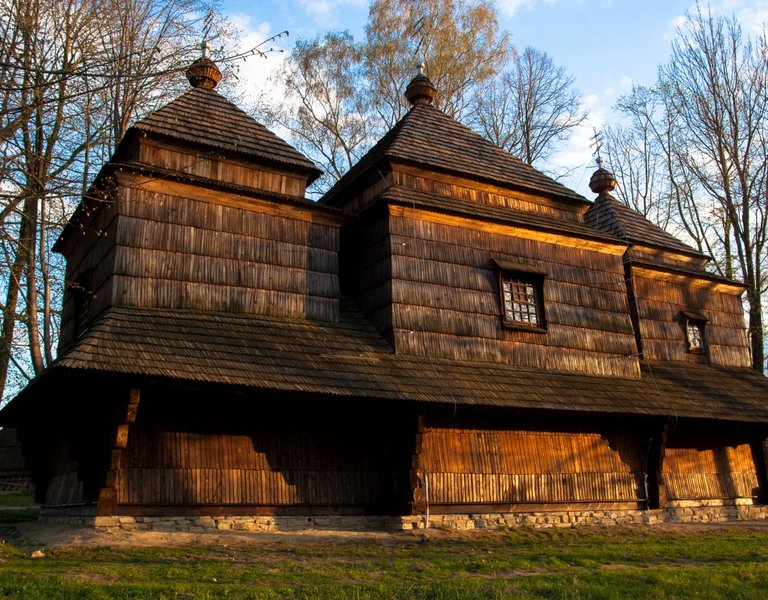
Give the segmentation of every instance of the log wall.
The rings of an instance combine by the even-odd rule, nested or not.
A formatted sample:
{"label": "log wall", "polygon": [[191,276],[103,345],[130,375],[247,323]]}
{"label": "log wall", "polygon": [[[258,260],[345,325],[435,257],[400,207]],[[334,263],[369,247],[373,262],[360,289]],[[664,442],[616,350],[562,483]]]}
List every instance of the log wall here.
{"label": "log wall", "polygon": [[645,499],[643,476],[647,446],[637,433],[628,431],[609,433],[582,431],[490,430],[464,428],[427,428],[422,435],[418,472],[427,479],[429,504],[525,504],[641,501]]}
{"label": "log wall", "polygon": [[[602,375],[639,377],[639,365],[620,256],[610,253],[506,235],[502,232],[476,230],[391,214],[389,224],[389,250],[391,254],[392,336],[396,350],[403,353],[495,362]],[[532,265],[546,272],[543,295],[547,331],[543,333],[506,329],[502,324],[497,272],[493,259]],[[367,295],[383,297],[388,282],[375,286],[388,273],[371,268]],[[376,303],[364,297],[370,308]]]}
{"label": "log wall", "polygon": [[[633,273],[633,280],[644,359],[649,360],[664,360],[698,362],[706,362],[717,365],[737,367],[749,367],[750,363],[743,309],[738,295],[695,286],[685,282],[666,281]],[[706,354],[688,353],[684,324],[679,319],[680,311],[687,311],[701,314],[708,319],[705,326]]]}

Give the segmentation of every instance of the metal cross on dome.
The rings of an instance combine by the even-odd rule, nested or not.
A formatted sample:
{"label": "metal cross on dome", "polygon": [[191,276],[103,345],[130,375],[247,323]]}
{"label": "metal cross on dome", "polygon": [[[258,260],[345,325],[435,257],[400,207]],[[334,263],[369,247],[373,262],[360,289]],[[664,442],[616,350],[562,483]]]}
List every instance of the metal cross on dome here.
{"label": "metal cross on dome", "polygon": [[[412,33],[407,37],[418,41],[413,51],[413,56],[416,57],[424,44],[426,35],[424,30],[426,21],[429,15],[425,12],[418,15],[418,16],[411,27]],[[427,60],[424,56],[421,62]]]}
{"label": "metal cross on dome", "polygon": [[202,41],[201,43],[202,55],[204,58],[208,58],[208,53],[212,47],[208,41],[208,37],[212,28],[214,17],[213,9],[209,9],[205,18],[203,22]]}
{"label": "metal cross on dome", "polygon": [[604,161],[600,154],[603,144],[602,137],[602,133],[593,127],[593,132],[592,141],[589,147],[594,148],[593,155],[596,155],[596,161],[599,168],[602,168]]}

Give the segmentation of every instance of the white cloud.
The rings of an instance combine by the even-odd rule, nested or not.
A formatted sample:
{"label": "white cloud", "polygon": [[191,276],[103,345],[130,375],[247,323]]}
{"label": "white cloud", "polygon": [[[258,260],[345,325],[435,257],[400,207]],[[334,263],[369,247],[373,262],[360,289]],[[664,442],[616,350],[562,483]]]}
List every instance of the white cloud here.
{"label": "white cloud", "polygon": [[324,31],[338,28],[340,24],[344,23],[347,16],[345,12],[349,7],[360,8],[368,5],[368,0],[299,0],[298,4],[300,4],[306,16],[304,20],[307,24],[311,24],[311,28],[318,31]]}
{"label": "white cloud", "polygon": [[289,43],[286,37],[264,44],[265,40],[281,32],[274,30],[269,22],[254,23],[251,17],[242,13],[230,15],[231,22],[242,32],[237,49],[237,53],[245,53],[257,47],[264,52],[272,47],[275,51],[267,53],[266,57],[256,54],[245,57],[237,62],[238,76],[242,88],[246,90],[263,90],[267,84],[270,76],[280,66],[287,55]]}
{"label": "white cloud", "polygon": [[[498,0],[497,4],[501,13],[511,17],[520,10],[524,8],[529,10],[535,7],[539,0]],[[552,3],[557,0],[548,0],[548,3]]]}

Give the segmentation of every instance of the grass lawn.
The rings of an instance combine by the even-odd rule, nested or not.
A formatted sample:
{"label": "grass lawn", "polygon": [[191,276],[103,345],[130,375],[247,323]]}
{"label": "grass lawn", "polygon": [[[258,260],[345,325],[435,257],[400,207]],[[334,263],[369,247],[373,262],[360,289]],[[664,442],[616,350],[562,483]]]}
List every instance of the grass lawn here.
{"label": "grass lawn", "polygon": [[[424,535],[407,533],[371,536],[267,535],[254,534],[232,537],[203,534],[193,543],[154,546],[140,545],[86,546],[71,544],[41,548],[19,534],[16,524],[0,525],[0,597],[53,599],[58,598],[338,598],[350,599],[367,598],[449,599],[468,598],[695,598],[762,599],[768,594],[768,527],[656,527],[652,526],[542,530],[523,528],[485,532],[456,533],[430,530]],[[44,558],[31,558],[35,549],[43,549]]]}

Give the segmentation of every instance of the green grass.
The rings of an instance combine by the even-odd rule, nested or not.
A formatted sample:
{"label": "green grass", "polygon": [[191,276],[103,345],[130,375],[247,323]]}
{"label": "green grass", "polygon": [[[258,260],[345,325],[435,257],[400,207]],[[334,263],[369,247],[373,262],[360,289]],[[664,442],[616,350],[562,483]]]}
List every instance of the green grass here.
{"label": "green grass", "polygon": [[433,532],[426,539],[406,534],[381,537],[319,539],[315,536],[270,536],[224,545],[219,538],[200,536],[200,544],[180,547],[61,547],[44,549],[44,558],[32,559],[30,544],[13,538],[0,545],[0,597],[42,598],[187,598],[352,599],[379,598],[437,599],[490,598],[598,598],[763,599],[768,585],[768,531],[743,528],[698,528],[679,530],[649,527],[617,527],[593,529],[543,530],[522,529],[464,534]]}
{"label": "green grass", "polygon": [[35,507],[37,506],[34,500],[34,494],[31,492],[22,492],[0,491],[0,510],[4,507]]}

